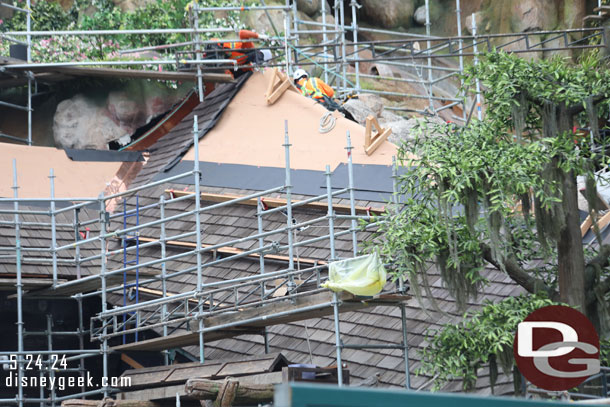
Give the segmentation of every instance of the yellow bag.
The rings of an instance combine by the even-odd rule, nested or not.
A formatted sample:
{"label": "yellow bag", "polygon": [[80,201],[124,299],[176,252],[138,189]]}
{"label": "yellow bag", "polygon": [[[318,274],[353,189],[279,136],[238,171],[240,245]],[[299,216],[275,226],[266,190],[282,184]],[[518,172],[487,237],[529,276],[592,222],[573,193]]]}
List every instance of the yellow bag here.
{"label": "yellow bag", "polygon": [[329,279],[322,286],[336,292],[341,291],[347,291],[355,295],[366,296],[372,296],[378,294],[383,288],[386,282],[386,271],[377,253],[371,254],[334,262],[329,264]]}

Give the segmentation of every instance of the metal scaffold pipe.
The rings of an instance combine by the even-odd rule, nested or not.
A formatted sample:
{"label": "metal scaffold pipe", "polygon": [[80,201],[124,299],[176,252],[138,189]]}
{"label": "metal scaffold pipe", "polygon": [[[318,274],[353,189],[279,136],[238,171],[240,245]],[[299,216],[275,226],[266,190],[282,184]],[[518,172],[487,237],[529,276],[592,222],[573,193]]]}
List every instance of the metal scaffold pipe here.
{"label": "metal scaffold pipe", "polygon": [[[194,156],[194,166],[193,170],[195,190],[195,216],[196,238],[196,250],[197,279],[196,292],[201,292],[203,284],[202,255],[201,249],[202,243],[202,234],[200,212],[201,214],[201,197],[200,186],[201,176],[199,160],[199,141],[198,118],[196,114],[193,119],[193,134]],[[202,365],[205,362],[203,326],[203,318],[198,318],[199,349],[199,360]],[[203,305],[203,298],[198,297],[198,314],[201,316]]]}
{"label": "metal scaffold pipe", "polygon": [[[166,233],[165,222],[162,222],[160,226],[160,235],[159,239],[161,247],[161,258],[166,258]],[[161,263],[161,276],[162,298],[167,298],[167,293],[166,262]],[[159,201],[160,218],[162,221],[165,217],[165,196],[161,194]],[[167,315],[167,305],[164,303],[161,308],[161,321],[165,322]],[[169,355],[166,350],[164,353],[164,364],[169,365]],[[168,336],[168,329],[165,324],[163,327],[163,336]]]}
{"label": "metal scaffold pipe", "polygon": [[[337,292],[333,292],[333,299],[332,303],[333,307],[334,323],[337,366],[337,379],[339,388],[343,386],[343,370],[341,354],[341,349],[342,345],[341,341],[340,330],[339,309],[340,303]],[[325,174],[326,180],[328,215],[329,235],[330,257],[329,262],[335,261],[336,257],[334,240],[335,236],[334,227],[334,217],[332,191],[330,166],[326,164],[326,169]]]}
{"label": "metal scaffold pipe", "polygon": [[[16,261],[16,268],[17,314],[17,339],[19,356],[23,353],[24,349],[23,334],[24,330],[23,311],[22,307],[23,299],[22,269],[21,268],[21,242],[19,220],[19,205],[16,200],[14,203],[15,239]],[[17,402],[19,407],[23,407],[23,393],[22,378],[24,374],[23,369],[23,361],[19,360],[18,363],[18,389]],[[18,191],[17,170],[16,159],[13,159],[13,192],[14,198],[18,198]]]}
{"label": "metal scaffold pipe", "polygon": [[[285,160],[285,179],[286,201],[286,219],[287,224],[286,228],[288,241],[289,261],[289,269],[290,271],[294,270],[294,257],[293,236],[292,197],[291,170],[290,161],[290,147],[291,145],[289,141],[288,130],[288,121],[284,119],[284,138]],[[294,287],[293,277],[291,275],[289,286],[290,293]]]}
{"label": "metal scaffold pipe", "polygon": [[52,270],[53,286],[56,287],[58,278],[57,263],[57,241],[56,237],[57,233],[56,228],[55,200],[55,179],[54,170],[55,169],[51,168],[49,177],[50,181],[51,199],[50,203],[51,219],[51,228],[52,238],[51,242],[52,260]]}
{"label": "metal scaffold pipe", "polygon": [[[196,30],[189,28],[180,28],[178,29],[137,29],[115,30],[68,30],[46,31],[13,31],[5,32],[4,34],[16,36],[22,35],[39,36],[74,35],[122,35],[143,34],[147,35],[166,34],[193,34]],[[229,28],[208,28],[199,30],[200,33],[226,33],[233,32],[236,30]]]}
{"label": "metal scaffold pipe", "polygon": [[350,206],[350,215],[352,218],[351,222],[352,236],[352,251],[353,257],[357,255],[358,248],[356,215],[355,206],[354,186],[353,171],[353,163],[352,154],[353,148],[351,142],[350,132],[348,129],[346,136],[347,142],[347,147],[346,145],[348,164],[348,183]]}
{"label": "metal scaffold pipe", "polygon": [[359,59],[358,42],[358,31],[357,16],[356,9],[361,7],[356,0],[351,0],[350,4],[352,11],[352,21],[351,28],[353,31],[353,48],[354,48],[353,52],[356,56],[355,66],[356,84],[356,91],[360,91],[360,77],[359,64],[358,57]]}
{"label": "metal scaffold pipe", "polygon": [[[38,68],[61,67],[76,66],[109,66],[132,65],[175,65],[177,60],[146,60],[144,61],[78,61],[66,62],[44,63],[13,64],[4,66],[5,69],[20,69],[29,68],[33,69]],[[237,68],[237,61],[232,59],[186,59],[179,62],[190,64],[202,64],[206,65],[225,64],[232,65],[233,70]]]}

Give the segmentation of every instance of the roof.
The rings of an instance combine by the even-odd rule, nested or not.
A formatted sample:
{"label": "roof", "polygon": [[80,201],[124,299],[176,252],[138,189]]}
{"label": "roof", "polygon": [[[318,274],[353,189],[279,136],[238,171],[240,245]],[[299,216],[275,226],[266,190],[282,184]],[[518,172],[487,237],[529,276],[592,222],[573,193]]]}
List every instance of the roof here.
{"label": "roof", "polygon": [[[268,327],[270,351],[283,353],[293,363],[311,363],[326,367],[336,361],[333,317],[323,317]],[[406,322],[408,335],[411,382],[414,388],[429,384],[432,377],[414,375],[420,364],[419,350],[426,346],[426,333],[462,317],[464,310],[458,310],[455,301],[443,285],[439,272],[432,267],[430,274],[433,295],[446,315],[432,311],[429,302],[427,311],[414,298],[406,302]],[[376,343],[399,344],[402,339],[400,308],[383,306],[355,312],[342,313],[340,317],[342,339],[345,344],[372,344]],[[396,349],[343,349],[342,358],[348,365],[353,382],[371,377],[380,372],[380,386],[404,387],[404,361],[401,351]],[[216,244],[257,234],[256,208],[248,205],[234,205],[215,209],[202,215],[203,244]],[[235,338],[218,341],[206,341],[205,357],[208,361],[264,354],[263,336],[257,335],[242,335]],[[468,304],[467,310],[471,311],[479,308],[484,300],[498,301],[524,292],[508,276],[497,270],[487,269],[484,275],[490,280],[483,295]],[[204,283],[238,278],[260,273],[258,258],[242,258],[204,268]],[[299,248],[296,252],[298,268],[299,259],[316,260],[327,260],[330,254],[327,242],[321,241]],[[168,292],[178,293],[193,290],[196,286],[196,274],[192,272],[166,283]],[[194,219],[189,217],[167,223],[166,231],[168,238],[195,229]],[[169,183],[139,193],[139,204],[143,206],[156,202],[166,189],[172,189],[173,184]],[[192,255],[165,263],[167,270],[176,271],[196,266],[196,257]],[[336,242],[337,258],[351,257],[351,236],[340,236]],[[292,213],[299,223],[321,216],[322,211],[295,207]],[[303,229],[297,233],[296,240],[301,241],[322,235],[327,230],[321,226]],[[265,216],[265,231],[280,227],[287,221],[282,213]],[[166,206],[166,217],[194,209],[194,200],[181,202],[175,207]],[[495,389],[497,394],[512,392],[512,379],[500,375]],[[140,263],[159,258],[158,247],[140,249]],[[201,187],[203,192],[244,195],[253,191]],[[487,372],[483,369],[478,384],[479,393],[491,394]],[[270,272],[286,269],[287,263],[266,260],[265,271]],[[140,213],[140,223],[158,219],[158,212],[147,210]],[[242,250],[254,249],[259,243],[251,241],[235,245]],[[285,245],[286,235],[266,237],[264,243],[269,245],[274,239]],[[461,383],[456,382],[445,386],[444,391],[461,391]],[[349,220],[337,219],[334,226],[339,230],[348,226]],[[142,231],[141,236],[158,236],[158,230],[152,228]],[[168,244],[167,255],[171,256],[184,251]],[[108,262],[109,269],[117,269],[122,265],[119,258]],[[112,295],[109,300],[115,304],[122,304],[122,295]],[[186,350],[194,355],[198,354],[197,346],[187,346]],[[203,253],[203,263],[213,260],[210,253]],[[367,237],[368,233],[358,232],[359,242]],[[373,202],[357,201],[356,205],[367,206]],[[240,297],[248,295],[248,287],[244,287]],[[214,202],[202,202],[202,207],[211,206]],[[160,290],[161,282],[149,287]],[[161,263],[152,267],[159,273]],[[194,242],[195,237],[181,239]],[[130,200],[127,204],[133,206],[134,201]],[[301,263],[300,268],[309,267]]]}
{"label": "roof", "polygon": [[[148,160],[133,182],[134,187],[145,184],[183,159],[188,160],[193,140],[192,127],[194,115],[198,117],[201,160],[208,161],[277,167],[284,167],[284,119],[288,119],[292,168],[321,170],[327,163],[334,168],[346,161],[345,134],[349,129],[354,147],[353,159],[356,164],[389,164],[397,148],[387,141],[370,157],[363,152],[363,127],[338,117],[335,129],[328,134],[318,134],[317,127],[324,108],[297,94],[288,91],[273,106],[267,106],[263,99],[266,83],[264,74],[254,73],[248,81],[249,74],[232,83],[220,84],[183,120],[149,149]],[[56,165],[57,185],[64,181],[61,197],[88,194],[95,196],[105,188],[106,174],[117,174],[119,163],[82,163],[70,161],[59,150],[9,146],[18,158],[19,169],[33,172],[31,181],[24,174],[19,183],[33,195],[37,188],[47,197],[48,169]],[[327,366],[336,362],[333,318],[322,317],[268,327],[270,352],[282,352],[289,361]],[[427,311],[414,299],[408,301],[405,308],[412,387],[428,386],[432,377],[414,375],[420,364],[418,350],[426,346],[426,332],[459,319],[463,314],[443,284],[439,272],[433,268],[429,273],[432,292],[444,314]],[[387,343],[398,344],[402,341],[400,308],[377,307],[340,315],[342,340],[347,344]],[[404,360],[400,349],[344,349],[342,355],[354,381],[370,378],[379,372],[381,386],[404,386]],[[218,207],[201,215],[203,243],[212,245],[256,234],[258,230],[255,206],[236,205],[229,207]],[[205,352],[206,360],[220,360],[264,353],[264,343],[261,335],[243,335],[236,338],[206,343]],[[205,282],[226,280],[260,273],[259,259],[244,257],[204,268]],[[483,295],[467,306],[470,311],[479,308],[483,300],[497,301],[524,291],[507,276],[495,269],[484,272],[489,282]],[[328,260],[330,254],[327,242],[319,241],[295,249],[296,266],[301,268],[300,259]],[[184,184],[166,183],[139,192],[139,205],[143,207],[159,200],[167,189],[183,190]],[[196,273],[190,272],[168,281],[167,292],[174,293],[190,291],[196,287]],[[195,229],[195,220],[190,216],[166,223],[167,239]],[[24,235],[24,245],[42,247],[49,246],[49,231],[32,226]],[[312,225],[296,232],[296,242],[324,235],[325,226]],[[194,200],[183,200],[165,208],[165,217],[194,210]],[[165,262],[166,270],[184,270],[196,264],[195,255]],[[337,257],[352,257],[351,236],[345,235],[336,239]],[[293,208],[294,219],[303,222],[322,216],[324,212],[309,208]],[[265,218],[265,231],[286,226],[286,216],[279,211]],[[140,264],[160,257],[158,245],[139,249]],[[252,190],[204,186],[202,192],[244,195]],[[159,220],[159,214],[156,209],[141,210],[139,223]],[[511,379],[501,375],[496,386],[496,393],[505,393],[512,389]],[[123,267],[123,256],[119,253],[108,259],[107,271]],[[286,269],[286,262],[267,260],[264,267],[267,272]],[[14,246],[14,236],[0,228],[0,246]],[[60,245],[74,240],[74,231],[68,230],[70,219],[61,219],[68,225],[61,235]],[[490,393],[488,377],[484,371],[477,387],[481,393]],[[139,237],[159,237],[159,228],[155,226],[141,231]],[[286,243],[286,233],[264,238],[266,245],[277,239],[280,245]],[[235,248],[246,250],[257,247],[258,241],[236,243]],[[162,264],[140,268],[143,273],[159,273]],[[108,294],[108,300],[114,304],[123,304],[122,294]],[[123,220],[122,216],[112,219],[110,230],[121,229]],[[11,169],[2,167],[5,178],[2,187],[10,186]],[[349,227],[349,219],[335,219],[336,229]],[[38,274],[50,274],[48,259],[45,267],[34,267]],[[461,390],[461,383],[450,383],[443,390]],[[380,206],[379,202],[356,201],[359,206]],[[180,253],[181,249],[168,245],[167,256]],[[69,277],[75,273],[74,268],[64,267],[61,274]],[[110,242],[108,250],[120,249],[119,239]],[[359,242],[367,238],[367,232],[358,232]],[[128,202],[128,209],[133,209],[136,200],[132,197]],[[210,261],[212,254],[205,252],[202,261]],[[197,347],[187,347],[187,351],[197,355]],[[86,255],[98,253],[100,248],[93,247]],[[150,285],[150,289],[161,289],[159,282]],[[132,171],[122,171],[133,175],[140,169],[131,167]],[[133,225],[135,217],[126,219],[127,225]],[[181,239],[194,243],[195,237]],[[97,271],[94,261],[90,273]],[[39,221],[33,214],[31,221]],[[186,190],[194,191],[191,184]]]}
{"label": "roof", "polygon": [[150,155],[149,159],[134,181],[133,186],[139,186],[148,183],[156,175],[179,161],[194,142],[193,135],[193,128],[194,116],[197,116],[199,132],[199,137],[204,137],[210,129],[214,127],[228,105],[250,75],[246,73],[234,82],[220,84],[205,98],[204,102],[200,103],[176,126],[153,145],[149,149]]}
{"label": "roof", "polygon": [[[346,145],[346,134],[349,130],[354,148],[352,152],[353,162],[357,164],[377,164],[388,165],[392,163],[392,156],[397,155],[397,147],[387,140],[369,157],[364,151],[364,136],[365,128],[335,112],[336,124],[333,130],[323,134],[318,131],[320,120],[327,111],[324,107],[314,101],[295,92],[286,92],[272,106],[266,103],[265,95],[272,71],[266,69],[265,73],[255,72],[227,107],[218,123],[199,142],[199,156],[201,161],[206,161],[276,167],[285,167],[284,138],[284,120],[288,121],[288,131],[291,147],[290,163],[292,169],[324,170],[327,164],[334,168],[341,163],[347,162]],[[192,147],[183,159],[194,160],[194,150]]]}
{"label": "roof", "polygon": [[[124,163],[120,161],[105,162],[83,161],[73,161],[67,156],[65,151],[50,147],[24,146],[6,143],[0,143],[0,197],[13,197],[13,175],[12,160],[16,160],[19,198],[50,198],[50,170],[54,169],[55,179],[55,196],[59,198],[82,197],[97,197],[111,182]],[[133,164],[129,162],[127,166]]]}
{"label": "roof", "polygon": [[[0,56],[0,66],[6,69],[6,72],[0,72],[0,88],[5,88],[18,86],[27,84],[27,76],[23,73],[29,70],[34,76],[34,78],[40,82],[58,82],[72,80],[76,77],[125,78],[136,78],[166,80],[197,81],[197,74],[188,72],[156,71],[151,70],[110,68],[99,67],[61,66],[54,66],[51,64],[28,64],[26,67],[26,62],[21,60],[4,56]],[[232,75],[221,73],[204,73],[202,76],[204,81],[209,83],[222,82],[230,82],[233,80]],[[10,65],[17,65],[22,66],[19,68],[10,68]]]}

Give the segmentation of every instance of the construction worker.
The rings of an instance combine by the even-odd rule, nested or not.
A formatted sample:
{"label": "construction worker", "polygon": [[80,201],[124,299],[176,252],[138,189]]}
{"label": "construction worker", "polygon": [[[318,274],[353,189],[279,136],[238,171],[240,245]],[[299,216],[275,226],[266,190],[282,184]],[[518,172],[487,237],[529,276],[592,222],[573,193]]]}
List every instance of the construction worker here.
{"label": "construction worker", "polygon": [[[245,72],[253,70],[251,64],[260,64],[271,59],[272,55],[270,50],[257,50],[252,41],[243,41],[239,42],[228,42],[206,45],[206,58],[212,57],[218,59],[231,59],[236,60],[238,65],[242,67],[236,71],[227,69],[226,73],[231,73],[234,77],[238,77]],[[239,30],[239,40],[258,39],[268,40],[268,36],[247,30]],[[245,65],[250,65],[247,67],[243,67]]]}
{"label": "construction worker", "polygon": [[307,72],[302,69],[297,69],[293,74],[294,85],[300,90],[303,95],[311,98],[324,106],[328,111],[338,111],[344,115],[349,120],[355,121],[353,117],[343,106],[333,99],[334,91],[331,87],[319,78],[310,78]]}
{"label": "construction worker", "polygon": [[329,99],[331,102],[334,95],[334,90],[319,78],[310,78],[307,72],[302,69],[297,69],[293,74],[295,86],[300,90],[303,95],[311,98],[326,106]]}

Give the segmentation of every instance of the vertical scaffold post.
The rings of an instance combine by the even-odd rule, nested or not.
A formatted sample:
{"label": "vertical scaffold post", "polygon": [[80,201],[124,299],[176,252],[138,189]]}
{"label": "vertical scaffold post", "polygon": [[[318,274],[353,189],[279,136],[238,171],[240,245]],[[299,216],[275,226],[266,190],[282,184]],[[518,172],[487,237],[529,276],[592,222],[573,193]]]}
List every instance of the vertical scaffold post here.
{"label": "vertical scaffold post", "polygon": [[[161,249],[161,258],[166,259],[166,229],[164,220],[165,218],[165,198],[163,194],[159,197],[160,218],[161,222],[160,227],[160,237],[159,237]],[[167,298],[166,263],[164,260],[161,264],[161,275],[162,297]],[[167,315],[167,304],[164,302],[161,307],[161,322],[165,322]],[[167,349],[164,352],[164,364],[169,365],[169,355]],[[163,326],[163,335],[165,338],[168,334],[168,328],[165,323]]]}
{"label": "vertical scaffold post", "polygon": [[323,72],[324,78],[324,82],[328,84],[328,75],[327,62],[328,54],[327,43],[328,39],[327,34],[327,29],[326,25],[327,21],[326,16],[326,9],[327,1],[321,1],[321,14],[323,27],[322,28],[322,36],[323,40],[324,68]]}
{"label": "vertical scaffold post", "polygon": [[56,207],[55,202],[55,179],[54,170],[55,169],[51,168],[49,177],[50,181],[50,187],[51,199],[50,203],[51,221],[51,241],[52,263],[52,269],[53,287],[56,287],[57,283],[57,257],[56,224],[56,215],[55,211]]}
{"label": "vertical scaffold post", "polygon": [[[326,164],[326,170],[325,174],[326,178],[327,194],[327,202],[328,210],[327,214],[328,218],[329,232],[330,258],[329,263],[336,260],[335,244],[334,240],[335,236],[334,225],[334,214],[330,166]],[[343,369],[341,356],[342,346],[340,331],[339,309],[340,303],[337,292],[333,292],[333,303],[334,317],[335,337],[336,347],[337,369],[338,386],[343,386]]]}
{"label": "vertical scaffold post", "polygon": [[350,204],[350,216],[352,217],[351,222],[352,240],[353,256],[356,256],[358,251],[357,230],[357,223],[355,217],[356,215],[355,206],[354,185],[353,168],[352,152],[353,148],[351,142],[350,132],[348,129],[347,134],[347,148],[346,146],[348,161],[348,184]]}
{"label": "vertical scaffold post", "polygon": [[[80,208],[74,208],[74,230],[75,244],[80,240],[80,223],[79,218]],[[74,259],[76,268],[76,272],[77,280],[81,278],[80,252],[80,245],[77,245],[75,249],[75,255]]]}
{"label": "vertical scaffold post", "polygon": [[347,77],[346,54],[346,50],[345,43],[346,39],[345,34],[345,21],[344,2],[340,0],[339,4],[340,12],[341,36],[341,66],[342,88],[342,92],[346,93],[347,86],[347,82],[346,75]]}
{"label": "vertical scaffold post", "polygon": [[23,375],[23,353],[24,349],[23,334],[23,328],[24,324],[23,319],[22,298],[23,292],[21,262],[21,255],[20,222],[19,214],[18,193],[17,168],[15,159],[13,159],[13,194],[15,199],[14,204],[15,239],[16,259],[16,270],[17,312],[17,330],[18,352],[18,388],[17,403],[19,407],[24,407],[22,379]]}
{"label": "vertical scaffold post", "polygon": [[[194,37],[195,41],[196,59],[199,61],[202,57],[201,51],[201,47],[199,31],[199,7],[198,2],[194,1],[192,11],[194,15],[194,27],[195,33]],[[197,79],[199,98],[200,104],[204,99],[204,91],[202,75],[201,64],[197,62]]]}
{"label": "vertical scaffold post", "polygon": [[284,44],[285,54],[286,72],[289,76],[291,73],[290,68],[292,64],[291,53],[289,48],[290,34],[290,16],[289,12],[290,6],[290,0],[285,0],[284,19]]}
{"label": "vertical scaffold post", "polygon": [[351,0],[350,4],[352,11],[352,19],[353,41],[353,53],[355,60],[355,79],[356,91],[360,91],[360,79],[359,64],[358,41],[358,33],[357,16],[356,9],[360,7],[357,2],[357,0]]}
{"label": "vertical scaffold post", "polygon": [[[32,143],[32,79],[33,75],[31,71],[27,71],[28,83],[28,99],[27,103],[28,131],[28,138],[27,142],[31,147]],[[31,37],[30,33],[31,29],[31,0],[27,0],[26,5],[26,27],[27,33],[26,37],[27,47],[27,62],[28,64],[32,62],[31,57]]]}
{"label": "vertical scaffold post", "polygon": [[[53,341],[52,337],[53,333],[52,326],[52,314],[46,314],[46,323],[47,345],[49,353],[53,350]],[[47,363],[49,364],[49,380],[54,383],[54,369],[51,369],[52,361],[52,356],[53,355],[49,354]],[[55,402],[56,394],[54,385],[51,389],[50,397],[51,401],[51,406],[55,407],[56,404]]]}
{"label": "vertical scaffold post", "polygon": [[[463,56],[463,43],[462,36],[461,17],[461,13],[460,0],[456,0],[456,7],[457,29],[458,40],[459,64],[460,74],[463,74],[464,67]],[[467,115],[466,110],[466,92],[463,85],[463,80],[464,79],[460,78],[460,83],[462,91],[462,118],[465,123]]]}
{"label": "vertical scaffold post", "polygon": [[[402,335],[402,346],[405,370],[405,386],[407,389],[411,389],[410,375],[410,371],[408,339],[406,321],[406,309],[404,303],[400,303]],[[397,214],[399,210],[398,181],[398,170],[396,157],[392,156],[392,169],[393,191],[392,200],[394,205],[393,209]],[[405,293],[404,279],[402,277],[398,279],[399,287],[399,292],[403,294]]]}
{"label": "vertical scaffold post", "polygon": [[340,38],[339,33],[339,25],[340,21],[339,12],[339,1],[343,0],[334,0],[334,13],[335,25],[334,30],[335,32],[333,42],[333,56],[335,60],[335,75],[331,79],[332,82],[338,77],[340,77],[340,66],[339,61],[337,57],[337,46]]}
{"label": "vertical scaffold post", "polygon": [[[291,144],[289,143],[288,128],[288,121],[284,121],[285,127],[284,143],[283,145],[285,149],[285,179],[286,201],[287,232],[288,236],[289,266],[289,271],[294,271],[294,257],[293,236],[292,197],[291,171],[290,162],[290,150]],[[295,289],[294,277],[291,273],[288,285],[289,293]]]}
{"label": "vertical scaffold post", "polygon": [[[257,197],[257,220],[258,234],[262,235],[263,231],[263,217],[262,219],[264,209],[263,204],[261,197]],[[264,246],[264,239],[261,235],[258,239],[260,252],[259,255],[259,260],[260,274],[265,274],[265,255],[262,250]],[[267,327],[265,325],[264,329],[263,334],[265,353],[268,354],[269,352],[269,347]],[[261,300],[265,300],[265,282],[261,282],[260,288],[261,292]]]}
{"label": "vertical scaffold post", "polygon": [[[472,31],[473,39],[474,61],[474,66],[478,65],[478,57],[477,34],[477,28],[476,17],[475,13],[472,13]],[[479,120],[482,120],[481,98],[480,89],[480,82],[477,75],[475,83],[476,89],[476,98],[477,116]]]}
{"label": "vertical scaffold post", "polygon": [[[83,313],[82,294],[77,294],[76,298],[78,307],[79,335],[78,334],[79,342],[79,349],[84,352],[84,338],[85,334]],[[85,393],[85,382],[84,378],[85,360],[83,356],[79,360],[79,376],[82,377],[81,382],[81,393]]]}
{"label": "vertical scaffold post", "polygon": [[[292,1],[292,7],[291,7],[293,26],[293,31],[295,34],[294,41],[294,45],[298,47],[299,43],[299,33],[298,35],[299,29],[298,17],[297,6],[297,1]],[[298,53],[295,52],[295,63],[299,64],[298,63]]]}
{"label": "vertical scaffold post", "polygon": [[[102,314],[107,313],[107,301],[106,260],[106,235],[108,227],[109,227],[105,203],[104,193],[102,192],[99,199],[100,227],[99,237],[101,250],[100,268],[101,288],[101,310]],[[108,330],[107,325],[104,321],[103,326],[103,338],[101,346],[101,349],[103,361],[103,377],[108,377],[108,340],[107,336]],[[109,392],[106,386],[103,389],[104,397],[108,397]]]}
{"label": "vertical scaffold post", "polygon": [[431,43],[429,38],[431,34],[430,24],[430,19],[429,0],[425,0],[425,4],[426,20],[425,18],[426,35],[428,38],[426,42],[427,53],[428,57],[427,60],[428,72],[427,76],[428,84],[427,82],[429,101],[429,107],[432,113],[435,111],[433,102],[432,83],[433,78],[432,71],[431,47]]}
{"label": "vertical scaffold post", "polygon": [[196,236],[196,243],[197,247],[195,248],[197,267],[197,282],[198,304],[197,304],[199,344],[199,360],[202,365],[205,361],[204,349],[203,318],[203,299],[200,294],[201,294],[203,282],[202,269],[202,256],[201,252],[202,240],[201,221],[200,217],[201,203],[200,181],[201,177],[199,158],[199,151],[198,142],[199,144],[198,116],[195,115],[193,125],[194,159],[194,168],[193,172],[194,176],[195,192],[195,214]]}

